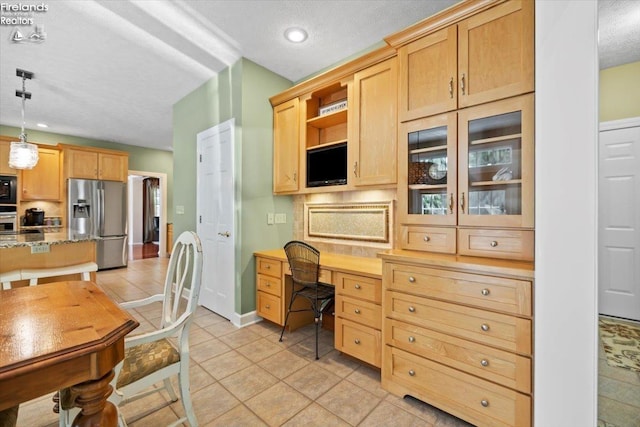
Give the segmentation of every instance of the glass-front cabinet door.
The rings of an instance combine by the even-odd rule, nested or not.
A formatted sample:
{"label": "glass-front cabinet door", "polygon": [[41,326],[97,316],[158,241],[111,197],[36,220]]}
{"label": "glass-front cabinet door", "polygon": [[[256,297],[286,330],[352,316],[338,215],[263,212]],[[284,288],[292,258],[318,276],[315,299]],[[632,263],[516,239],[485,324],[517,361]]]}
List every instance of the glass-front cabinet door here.
{"label": "glass-front cabinet door", "polygon": [[534,114],[533,95],[526,95],[458,111],[459,143],[458,224],[464,226],[533,227],[534,209],[533,177],[534,163]]}
{"label": "glass-front cabinet door", "polygon": [[398,187],[407,192],[406,197],[399,197],[401,221],[407,224],[456,225],[456,139],[456,113],[449,113],[404,123],[402,125],[400,151],[400,181],[404,184]]}

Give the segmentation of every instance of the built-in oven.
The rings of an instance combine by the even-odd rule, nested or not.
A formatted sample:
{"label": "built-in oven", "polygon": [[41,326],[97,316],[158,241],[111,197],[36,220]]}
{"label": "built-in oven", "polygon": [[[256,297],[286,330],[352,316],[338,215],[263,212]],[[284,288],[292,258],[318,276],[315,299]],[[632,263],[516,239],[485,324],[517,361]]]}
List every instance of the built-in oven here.
{"label": "built-in oven", "polygon": [[9,175],[0,175],[0,205],[5,204],[15,205],[17,202],[17,177]]}
{"label": "built-in oven", "polygon": [[0,206],[0,234],[14,234],[18,232],[17,223],[17,215],[16,206]]}

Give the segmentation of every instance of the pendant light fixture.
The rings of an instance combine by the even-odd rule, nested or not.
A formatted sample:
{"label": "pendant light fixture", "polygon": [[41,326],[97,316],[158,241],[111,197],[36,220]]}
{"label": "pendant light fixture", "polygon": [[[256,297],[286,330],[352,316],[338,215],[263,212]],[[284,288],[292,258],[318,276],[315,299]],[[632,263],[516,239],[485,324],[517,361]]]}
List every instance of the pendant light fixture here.
{"label": "pendant light fixture", "polygon": [[11,142],[9,158],[9,167],[16,169],[31,169],[38,163],[38,149],[36,145],[27,142],[27,136],[25,132],[25,103],[26,99],[31,99],[31,93],[26,91],[25,83],[26,79],[32,79],[34,73],[16,68],[16,75],[22,78],[22,90],[16,90],[16,95],[22,99],[22,124],[20,138],[20,142]]}

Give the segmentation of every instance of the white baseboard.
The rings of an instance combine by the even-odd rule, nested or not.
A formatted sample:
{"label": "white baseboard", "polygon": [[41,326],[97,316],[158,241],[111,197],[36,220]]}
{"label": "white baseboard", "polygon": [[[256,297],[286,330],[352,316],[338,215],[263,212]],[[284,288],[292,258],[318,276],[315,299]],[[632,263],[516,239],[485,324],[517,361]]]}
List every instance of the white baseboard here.
{"label": "white baseboard", "polygon": [[234,313],[231,322],[234,326],[242,328],[256,323],[262,321],[262,317],[258,316],[255,310],[254,311],[247,313],[241,315],[237,313]]}

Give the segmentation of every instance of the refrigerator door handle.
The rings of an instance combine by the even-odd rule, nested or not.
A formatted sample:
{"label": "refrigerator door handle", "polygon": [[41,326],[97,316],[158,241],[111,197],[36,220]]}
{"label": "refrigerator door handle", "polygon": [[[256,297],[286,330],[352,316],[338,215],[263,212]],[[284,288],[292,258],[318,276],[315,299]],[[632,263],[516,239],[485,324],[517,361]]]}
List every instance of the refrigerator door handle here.
{"label": "refrigerator door handle", "polygon": [[98,233],[101,237],[104,233],[104,189],[99,187],[98,192],[98,217],[97,215],[98,221]]}
{"label": "refrigerator door handle", "polygon": [[109,240],[121,240],[124,238],[126,242],[127,237],[125,236],[112,236],[108,237],[101,237],[98,239],[106,241]]}

